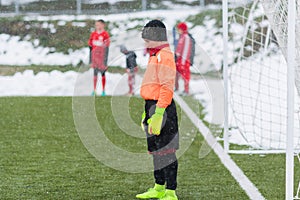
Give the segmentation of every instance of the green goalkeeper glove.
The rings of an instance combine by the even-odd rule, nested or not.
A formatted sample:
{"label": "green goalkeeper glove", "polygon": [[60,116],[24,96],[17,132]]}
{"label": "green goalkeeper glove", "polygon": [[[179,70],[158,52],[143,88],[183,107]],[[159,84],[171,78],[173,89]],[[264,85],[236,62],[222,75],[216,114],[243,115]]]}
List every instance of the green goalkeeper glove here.
{"label": "green goalkeeper glove", "polygon": [[144,111],[142,115],[141,126],[142,130],[145,131],[144,122],[146,116],[146,112]]}
{"label": "green goalkeeper glove", "polygon": [[162,108],[156,107],[155,112],[152,116],[147,122],[148,122],[148,130],[149,134],[160,135],[161,127],[162,129],[163,115],[164,117],[165,108]]}

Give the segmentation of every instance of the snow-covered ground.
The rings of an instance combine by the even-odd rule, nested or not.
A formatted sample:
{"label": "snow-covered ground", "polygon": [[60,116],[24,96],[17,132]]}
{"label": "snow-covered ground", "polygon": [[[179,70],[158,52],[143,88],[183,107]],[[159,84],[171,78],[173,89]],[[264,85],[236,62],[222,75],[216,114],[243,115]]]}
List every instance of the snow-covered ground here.
{"label": "snow-covered ground", "polygon": [[[21,73],[19,72],[12,76],[0,76],[0,96],[4,97],[7,96],[83,96],[90,96],[93,89],[93,85],[92,81],[93,77],[93,72],[90,68],[90,70],[83,72],[68,71],[68,72],[53,71],[49,73],[47,72],[40,72],[35,75],[32,70],[28,70]],[[224,120],[223,111],[224,107],[223,96],[223,84],[222,80],[216,79],[206,79],[203,77],[198,77],[200,78],[191,80],[190,85],[190,91],[192,95],[202,103],[205,108],[206,115],[205,118],[208,122],[222,125]],[[119,74],[107,73],[107,80],[106,91],[107,95],[119,96],[120,95],[126,95],[129,89],[127,82],[127,74]],[[233,142],[240,144],[244,144],[246,143],[240,134],[235,134],[229,139]],[[142,81],[142,77],[138,75],[136,78],[136,83],[135,92],[138,97],[139,95],[139,89]],[[101,81],[99,81],[97,92],[100,95],[102,91],[101,86]],[[180,89],[183,90],[183,82],[180,80]]]}
{"label": "snow-covered ground", "polygon": [[[137,62],[142,68],[147,61],[147,57],[143,57],[144,49],[144,42],[140,36],[141,30],[136,28],[145,24],[149,19],[158,18],[162,19],[167,26],[169,41],[172,45],[173,42],[172,31],[173,26],[179,21],[183,21],[188,17],[199,13],[199,8],[195,9],[181,10],[147,11],[123,14],[99,15],[90,16],[84,15],[77,16],[73,15],[43,16],[28,16],[24,17],[24,21],[38,21],[43,22],[43,28],[49,28],[51,33],[56,31],[53,25],[48,21],[58,21],[58,26],[63,26],[68,22],[73,21],[72,26],[85,26],[85,22],[77,22],[89,19],[95,20],[101,18],[111,22],[109,28],[112,35],[109,58],[109,65],[114,66],[120,66],[125,67],[124,60],[119,51],[119,46],[122,44],[126,45],[128,49],[136,51],[138,57]],[[4,34],[0,34],[0,64],[5,65],[29,65],[33,64],[40,65],[77,65],[81,63],[87,64],[89,55],[88,48],[74,50],[66,54],[55,52],[55,48],[39,46],[39,41],[35,39],[32,43],[32,38],[29,36],[22,40],[17,36],[11,36]],[[193,27],[193,24],[187,24],[192,27],[191,32],[196,41],[196,51],[194,72],[198,72],[203,73],[220,69],[222,60],[222,37],[220,33],[220,29],[215,26],[217,20],[206,18],[203,26],[197,26]]]}
{"label": "snow-covered ground", "polygon": [[[285,59],[274,51],[270,51],[269,54],[258,54],[250,59],[246,59],[237,65],[232,66],[231,71],[230,104],[232,108],[230,115],[230,125],[234,127],[238,126],[240,130],[234,129],[230,131],[230,141],[239,144],[246,144],[260,148],[285,148],[286,116],[286,66],[282,64]],[[124,56],[119,53],[119,44],[125,44],[129,49],[137,51],[139,67],[144,68],[148,58],[143,55],[143,42],[140,38],[140,30],[134,29],[138,25],[143,25],[151,18],[161,18],[167,25],[170,41],[172,33],[171,29],[178,20],[182,21],[190,15],[198,14],[199,9],[192,9],[188,12],[184,10],[156,11],[150,11],[126,14],[121,14],[102,16],[29,16],[24,19],[29,21],[34,20],[45,22],[57,19],[62,26],[68,21],[103,18],[109,21],[117,23],[117,27],[111,27],[112,43],[110,50],[109,65],[125,67]],[[10,76],[0,76],[0,96],[85,96],[90,95],[92,88],[92,70],[83,73],[73,72],[63,72],[54,71],[50,73],[41,72],[36,75],[31,71],[27,71]],[[76,65],[81,61],[86,64],[88,60],[88,52],[86,48],[71,52],[67,55],[52,52],[51,48],[44,48],[39,46],[39,41],[19,41],[19,38],[1,34],[0,39],[0,64],[8,64],[27,65],[33,64],[62,65],[59,63]],[[202,26],[196,26],[190,30],[197,42],[195,66],[191,70],[201,73],[221,68],[223,52],[221,30],[215,26],[216,20],[207,18]],[[210,122],[222,125],[224,117],[223,112],[224,107],[223,98],[223,85],[221,80],[199,78],[191,81],[191,94],[203,104],[207,113],[205,119]],[[127,75],[107,73],[107,95],[124,95],[128,92]],[[243,47],[244,27],[236,23],[232,23],[229,30],[233,36],[232,40],[229,44],[229,62],[233,63],[238,54],[235,50]],[[300,147],[299,110],[295,115],[295,140],[295,146]],[[137,76],[137,94],[142,77]],[[75,23],[74,26],[84,26],[84,23]],[[100,86],[97,93],[101,93]],[[243,137],[239,132],[243,132]],[[192,27],[193,23],[188,25]]]}
{"label": "snow-covered ground", "polygon": [[63,53],[53,52],[53,48],[45,47],[38,46],[39,42],[37,39],[33,42],[25,41],[20,41],[20,36],[10,36],[6,34],[0,34],[0,65],[19,65],[23,66],[28,65],[70,65],[70,64],[74,66],[78,65],[81,61],[87,65],[89,61],[88,58],[89,52],[88,48],[85,48],[71,52],[68,55]]}
{"label": "snow-covered ground", "polygon": [[[51,72],[41,72],[34,74],[32,70],[27,70],[23,72],[18,72],[12,76],[0,76],[0,96],[89,96],[93,89],[93,70],[89,69],[88,71],[80,72],[70,71],[66,72],[62,72],[55,70]],[[199,79],[191,81],[191,94],[196,95],[201,94],[197,98],[207,105],[209,106],[209,102],[211,98],[211,93],[214,88],[222,89],[222,84],[219,80],[207,79]],[[106,72],[107,80],[106,91],[107,95],[126,95],[129,89],[127,82],[127,74],[112,73]],[[136,77],[136,82],[135,93],[139,95],[139,90],[141,83],[142,77],[138,74]],[[97,93],[101,95],[101,80],[99,82]],[[183,84],[180,80],[180,86],[183,90]],[[216,85],[211,87],[208,83]],[[222,93],[218,93],[218,95],[222,95]]]}
{"label": "snow-covered ground", "polygon": [[[93,71],[91,70],[85,71],[87,72],[79,73],[74,71],[62,72],[56,70],[49,73],[47,72],[40,72],[35,75],[32,70],[27,70],[22,73],[19,72],[12,76],[0,76],[0,95],[3,96],[87,96],[91,95],[93,88],[92,79],[93,81]],[[128,92],[127,81],[127,75],[115,74],[111,73],[107,73],[107,84],[106,89],[107,95],[123,95]],[[141,77],[136,77],[137,85],[141,82]],[[98,89],[98,94],[101,94],[101,87],[99,84]]]}
{"label": "snow-covered ground", "polygon": [[[68,71],[68,72],[53,71],[49,73],[47,72],[41,72],[34,74],[32,70],[27,70],[23,72],[19,72],[12,76],[0,76],[0,96],[89,96],[93,89],[93,72],[91,68],[90,70],[83,72]],[[223,124],[223,115],[219,113],[223,110],[223,84],[221,80],[215,79],[207,79],[198,77],[198,79],[192,79],[190,83],[190,92],[205,106],[207,114],[206,116],[206,120],[213,123],[219,124]],[[107,73],[107,78],[106,91],[107,95],[126,95],[129,89],[127,81],[128,77],[127,74]],[[136,83],[135,92],[138,96],[142,79],[141,75],[136,75]],[[101,81],[98,81],[97,93],[102,94]],[[180,79],[180,89],[183,90],[183,83]]]}

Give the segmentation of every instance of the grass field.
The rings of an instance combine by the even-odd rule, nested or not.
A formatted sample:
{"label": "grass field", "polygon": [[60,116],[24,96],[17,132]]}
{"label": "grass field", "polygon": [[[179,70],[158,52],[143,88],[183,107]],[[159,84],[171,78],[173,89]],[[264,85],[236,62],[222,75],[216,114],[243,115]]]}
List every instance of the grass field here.
{"label": "grass field", "polygon": [[[0,136],[0,199],[125,199],[134,199],[135,195],[153,185],[152,173],[127,173],[115,170],[107,167],[93,157],[85,148],[80,140],[75,128],[72,111],[72,98],[62,97],[12,97],[8,98],[0,98],[0,125],[1,129]],[[243,191],[220,162],[216,155],[212,152],[202,159],[197,158],[200,146],[204,141],[198,133],[191,146],[179,160],[178,194],[179,198],[184,200],[215,199],[249,199]],[[256,185],[267,199],[284,199],[284,156],[278,155],[267,156],[241,155],[232,157]],[[135,152],[145,152],[146,148],[144,139],[138,139],[127,135],[120,130],[114,120],[111,111],[111,97],[102,98],[97,97],[95,106],[98,119],[108,138],[117,146]],[[138,98],[130,98],[130,114],[135,122],[139,124],[140,116],[143,106],[142,100]],[[186,115],[180,113],[181,127],[188,126],[193,127]],[[129,100],[124,97],[117,97],[125,103]],[[186,132],[181,130],[181,136],[185,138]],[[299,177],[298,170],[295,177]]]}

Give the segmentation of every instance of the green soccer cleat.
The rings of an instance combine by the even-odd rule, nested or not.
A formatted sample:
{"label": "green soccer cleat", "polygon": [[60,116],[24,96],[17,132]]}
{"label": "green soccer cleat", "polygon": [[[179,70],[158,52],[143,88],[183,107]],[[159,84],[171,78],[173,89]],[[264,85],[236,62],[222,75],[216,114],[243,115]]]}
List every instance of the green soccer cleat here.
{"label": "green soccer cleat", "polygon": [[175,190],[168,190],[168,188],[165,192],[165,195],[161,198],[159,199],[162,200],[178,200],[178,197],[176,195]]}
{"label": "green soccer cleat", "polygon": [[91,94],[91,96],[96,96],[96,91],[93,91]]}
{"label": "green soccer cleat", "polygon": [[102,93],[102,96],[106,96],[106,94],[104,90]]}
{"label": "green soccer cleat", "polygon": [[158,199],[162,198],[165,194],[165,187],[166,186],[162,185],[155,184],[154,188],[147,189],[149,190],[148,191],[141,194],[136,195],[136,198],[143,199],[151,199],[153,198]]}

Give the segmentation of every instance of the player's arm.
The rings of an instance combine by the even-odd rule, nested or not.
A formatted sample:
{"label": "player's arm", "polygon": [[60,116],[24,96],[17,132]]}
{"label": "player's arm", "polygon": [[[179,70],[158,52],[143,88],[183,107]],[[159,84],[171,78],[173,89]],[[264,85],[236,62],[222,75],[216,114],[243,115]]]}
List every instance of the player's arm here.
{"label": "player's arm", "polygon": [[89,64],[93,63],[92,62],[92,50],[93,46],[92,48],[93,44],[93,39],[92,38],[93,34],[91,34],[89,40],[88,39],[89,53]]}
{"label": "player's arm", "polygon": [[106,47],[109,47],[110,45],[110,37],[109,33],[106,32],[105,36],[104,34],[104,43]]}
{"label": "player's arm", "polygon": [[184,38],[182,37],[180,37],[177,45],[176,52],[175,53],[177,58],[179,58],[182,54],[184,46]]}
{"label": "player's arm", "polygon": [[134,53],[134,60],[135,70],[133,71],[137,72],[138,70],[138,66],[136,60],[137,56],[135,52]]}
{"label": "player's arm", "polygon": [[165,58],[159,65],[159,72],[158,77],[160,85],[160,92],[157,104],[157,106],[161,108],[165,108],[170,105],[173,97],[173,92],[175,80],[176,73],[176,69],[175,64],[173,58]]}
{"label": "player's arm", "polygon": [[[156,105],[155,112],[148,121],[148,132],[151,134],[159,135],[162,127],[163,117],[164,117],[165,109],[171,104],[173,96],[173,90],[176,72],[175,68],[175,64],[173,58],[173,54],[172,56],[171,54],[172,58],[168,58],[168,54],[167,57],[163,59],[165,60],[159,61],[159,68],[158,76],[160,87],[160,92],[157,104]],[[158,60],[160,60],[161,58],[158,57]]]}
{"label": "player's arm", "polygon": [[108,33],[105,35],[104,42],[105,46],[104,59],[104,65],[107,66],[108,66],[108,58],[109,52],[110,38],[109,34]]}

